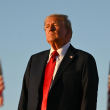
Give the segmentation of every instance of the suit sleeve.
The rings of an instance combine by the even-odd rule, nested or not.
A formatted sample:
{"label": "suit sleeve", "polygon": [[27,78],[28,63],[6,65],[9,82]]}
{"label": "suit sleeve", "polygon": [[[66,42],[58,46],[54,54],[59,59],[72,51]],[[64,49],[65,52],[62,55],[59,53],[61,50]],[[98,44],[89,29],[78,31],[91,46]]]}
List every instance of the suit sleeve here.
{"label": "suit sleeve", "polygon": [[96,110],[97,100],[98,83],[99,81],[97,70],[96,64],[94,59],[90,54],[86,59],[84,63],[82,77],[82,84],[83,94],[82,101],[81,110]]}
{"label": "suit sleeve", "polygon": [[18,107],[18,110],[27,110],[28,94],[28,90],[29,78],[31,65],[31,59],[33,58],[30,58],[30,59],[27,66],[23,79],[22,90],[21,89],[21,94]]}

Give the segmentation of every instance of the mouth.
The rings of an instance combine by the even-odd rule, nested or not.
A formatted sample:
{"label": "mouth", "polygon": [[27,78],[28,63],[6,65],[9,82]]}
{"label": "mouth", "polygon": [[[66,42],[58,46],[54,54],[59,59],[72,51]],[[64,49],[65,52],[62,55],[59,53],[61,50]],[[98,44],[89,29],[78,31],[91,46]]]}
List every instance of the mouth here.
{"label": "mouth", "polygon": [[53,33],[49,33],[50,36],[55,36],[55,34]]}

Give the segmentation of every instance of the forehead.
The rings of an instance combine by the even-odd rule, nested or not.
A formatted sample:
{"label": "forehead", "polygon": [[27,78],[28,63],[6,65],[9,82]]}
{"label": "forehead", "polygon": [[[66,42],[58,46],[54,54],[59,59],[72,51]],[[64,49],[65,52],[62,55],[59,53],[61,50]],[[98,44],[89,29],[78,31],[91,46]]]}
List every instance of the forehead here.
{"label": "forehead", "polygon": [[63,23],[63,20],[62,20],[57,17],[52,17],[54,16],[50,17],[47,17],[45,20],[45,24],[52,23]]}

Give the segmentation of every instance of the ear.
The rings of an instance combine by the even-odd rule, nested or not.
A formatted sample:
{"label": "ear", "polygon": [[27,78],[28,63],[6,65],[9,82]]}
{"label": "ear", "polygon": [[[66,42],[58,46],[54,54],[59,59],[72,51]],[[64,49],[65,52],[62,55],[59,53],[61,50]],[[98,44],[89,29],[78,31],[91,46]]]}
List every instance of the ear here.
{"label": "ear", "polygon": [[67,30],[66,35],[66,37],[70,37],[71,33],[70,30]]}

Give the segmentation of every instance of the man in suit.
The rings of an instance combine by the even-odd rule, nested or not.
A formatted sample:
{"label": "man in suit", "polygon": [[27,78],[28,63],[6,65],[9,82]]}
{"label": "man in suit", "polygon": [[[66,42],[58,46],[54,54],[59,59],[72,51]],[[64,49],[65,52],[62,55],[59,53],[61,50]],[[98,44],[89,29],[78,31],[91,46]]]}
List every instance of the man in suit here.
{"label": "man in suit", "polygon": [[[95,61],[93,57],[88,53],[81,50],[76,49],[69,43],[71,39],[72,35],[72,32],[71,23],[69,20],[67,15],[57,14],[53,14],[46,17],[44,24],[44,27],[46,35],[47,42],[51,45],[51,49],[32,55],[30,59],[26,70],[24,75],[23,84],[22,88],[21,95],[18,107],[18,110],[96,110],[97,99],[98,83],[98,75]],[[50,75],[51,76],[52,79],[50,79]],[[54,61],[54,65],[53,67],[53,63]],[[52,77],[50,74],[52,73]]]}

